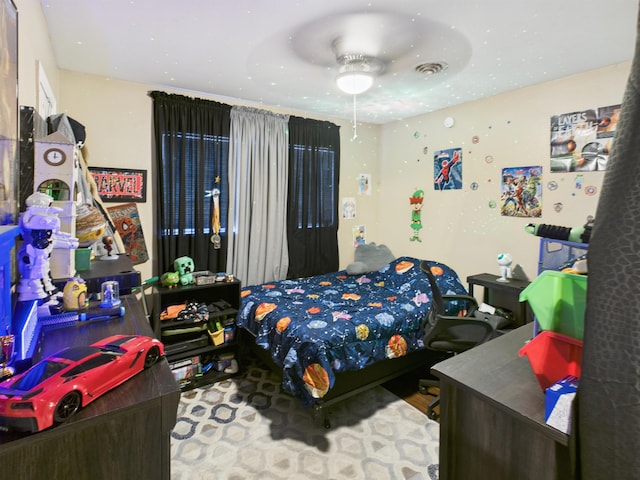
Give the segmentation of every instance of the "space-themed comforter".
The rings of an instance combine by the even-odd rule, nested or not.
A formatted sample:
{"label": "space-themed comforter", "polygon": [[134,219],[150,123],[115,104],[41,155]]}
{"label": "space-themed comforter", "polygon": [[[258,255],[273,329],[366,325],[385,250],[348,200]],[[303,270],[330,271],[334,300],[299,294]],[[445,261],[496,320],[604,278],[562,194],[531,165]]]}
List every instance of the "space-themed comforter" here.
{"label": "space-themed comforter", "polygon": [[[349,276],[345,270],[302,279],[286,280],[245,287],[241,291],[242,301],[237,324],[253,333],[259,346],[269,351],[272,358],[283,370],[283,388],[298,397],[306,404],[312,404],[325,395],[333,386],[337,372],[358,370],[384,359],[400,357],[414,350],[423,348],[421,323],[430,306],[431,290],[427,277],[420,269],[420,260],[409,257],[401,257],[377,271],[358,276]],[[442,294],[467,292],[455,272],[444,264],[428,261]]]}

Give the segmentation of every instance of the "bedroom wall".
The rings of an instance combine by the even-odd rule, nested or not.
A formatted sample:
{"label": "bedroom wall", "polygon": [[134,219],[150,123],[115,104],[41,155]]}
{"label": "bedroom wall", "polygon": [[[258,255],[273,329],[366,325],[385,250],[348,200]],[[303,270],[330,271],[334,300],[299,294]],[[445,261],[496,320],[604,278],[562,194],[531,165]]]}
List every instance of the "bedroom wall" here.
{"label": "bedroom wall", "polygon": [[18,92],[20,105],[36,106],[38,101],[38,63],[41,63],[49,84],[54,93],[57,94],[59,84],[57,63],[50,41],[44,17],[39,2],[31,0],[13,0],[18,10],[18,51],[19,55],[18,70]]}
{"label": "bedroom wall", "polygon": [[[406,255],[443,261],[455,269],[463,279],[475,273],[494,272],[498,275],[497,253],[510,252],[516,264],[520,264],[520,275],[533,280],[537,273],[539,238],[525,232],[524,227],[529,223],[543,223],[572,227],[583,226],[588,215],[595,215],[604,172],[585,172],[580,179],[576,173],[550,173],[550,116],[612,105],[621,103],[630,69],[629,62],[519,90],[406,120],[385,125],[382,132],[381,169],[382,182],[377,201],[379,241],[389,246],[396,255]],[[519,166],[543,166],[543,212],[541,218],[521,218],[500,216],[499,202],[502,168]],[[461,190],[435,191],[433,184],[433,157],[436,150],[462,147],[463,167],[463,186]],[[417,188],[423,189],[425,194],[421,216],[423,227],[420,233],[422,243],[408,241],[412,233],[409,198]],[[449,116],[455,119],[454,127],[446,128],[442,121]],[[584,190],[588,186],[594,186],[598,193],[589,197]],[[550,181],[557,183],[557,190],[547,188]],[[557,212],[553,206],[562,203],[562,210]],[[472,182],[479,184],[476,190],[469,188]],[[491,200],[499,205],[494,208],[489,207]],[[487,163],[486,156],[492,157],[492,163]],[[478,137],[478,143],[471,141],[474,136]],[[583,188],[575,188],[581,180]]]}
{"label": "bedroom wall", "polygon": [[[503,167],[543,165],[543,217],[534,221],[567,226],[582,226],[587,215],[594,214],[599,194],[589,197],[575,188],[575,174],[549,174],[549,120],[551,115],[620,103],[631,63],[625,63],[382,126],[358,124],[358,138],[353,141],[350,121],[325,118],[342,126],[340,199],[351,197],[356,199],[356,218],[340,220],[339,243],[342,268],[353,260],[353,228],[361,225],[365,226],[367,242],[386,243],[396,256],[405,255],[444,261],[457,270],[463,279],[468,275],[485,271],[499,273],[495,259],[498,252],[510,252],[526,277],[535,277],[539,238],[524,233],[523,227],[533,219],[501,217],[498,209],[489,208],[489,201],[499,202],[500,174]],[[152,133],[151,102],[147,92],[155,87],[57,69],[39,3],[18,0],[20,25],[19,104],[37,105],[37,63],[41,61],[58,102],[58,109],[83,123],[87,128],[87,160],[93,166],[138,168],[149,170],[147,198],[153,198]],[[456,147],[463,148],[463,190],[435,192],[433,188],[433,151]],[[408,241],[412,233],[409,198],[418,187],[426,192],[422,217],[421,243]],[[154,253],[153,237],[155,212],[152,201],[138,205],[150,255]],[[594,185],[599,192],[603,174],[595,172],[583,174],[583,185]],[[360,195],[358,180],[361,173],[370,175],[369,195]],[[152,260],[138,266],[144,279],[155,275]],[[231,103],[230,99],[187,92],[176,92]],[[448,115],[456,119],[453,128],[445,128],[442,122]],[[300,112],[286,112],[265,106],[237,102],[284,113],[311,116]],[[555,180],[560,188],[552,192],[546,186],[549,180]],[[562,212],[555,212],[553,205],[560,202],[564,205]],[[478,190],[470,190],[471,181],[478,183]],[[484,160],[489,154],[494,159],[491,164]],[[475,134],[480,142],[471,143]]]}
{"label": "bedroom wall", "polygon": [[[351,126],[349,121],[317,117],[299,112],[288,111],[247,103],[234,102],[226,98],[190,92],[182,92],[145,85],[78,73],[66,70],[59,70],[61,83],[58,109],[84,124],[87,130],[87,139],[84,151],[90,166],[144,169],[148,171],[147,202],[137,204],[148,251],[151,259],[154,257],[155,247],[153,239],[155,228],[155,209],[152,200],[155,194],[152,161],[152,101],[146,92],[156,89],[214,100],[230,104],[249,105],[278,112],[331,121],[341,126],[341,179],[354,179],[364,170],[375,173],[378,180],[379,134],[381,127],[376,125],[361,125],[358,129],[358,139],[351,141]],[[375,197],[368,197],[359,203],[359,218],[370,224],[374,224],[376,212]],[[158,274],[151,260],[136,266],[144,279]],[[354,182],[341,183],[341,196],[356,196],[358,185]],[[352,241],[350,232],[340,229],[341,253],[344,245]],[[341,265],[353,262],[353,249],[346,249],[347,253],[341,255]],[[106,206],[117,205],[110,203]]]}
{"label": "bedroom wall", "polygon": [[[94,166],[144,169],[148,170],[148,182],[147,199],[154,198],[154,181],[152,164],[152,103],[146,92],[160,87],[131,83],[58,69],[39,2],[28,0],[16,0],[19,16],[19,105],[36,106],[38,102],[38,63],[42,64],[48,81],[58,104],[58,112],[63,112],[84,124],[87,129],[87,140],[84,152],[90,165]],[[358,125],[358,139],[352,141],[352,127],[349,121],[318,117],[312,117],[332,121],[341,126],[341,179],[356,179],[359,173],[367,171],[379,182],[378,168],[380,135],[381,127],[377,125]],[[136,267],[144,280],[157,274],[152,261],[155,248],[153,240],[155,211],[152,200],[138,204],[142,225],[151,259]],[[373,226],[376,217],[375,196],[364,197],[358,205],[358,220]],[[341,249],[341,266],[353,261],[351,230],[342,228],[339,233]],[[358,191],[356,182],[345,182],[341,187],[341,196],[355,197]],[[306,113],[282,110],[238,101],[238,105],[249,105],[274,111],[309,117]],[[230,103],[229,98],[203,95],[192,92],[174,92]]]}

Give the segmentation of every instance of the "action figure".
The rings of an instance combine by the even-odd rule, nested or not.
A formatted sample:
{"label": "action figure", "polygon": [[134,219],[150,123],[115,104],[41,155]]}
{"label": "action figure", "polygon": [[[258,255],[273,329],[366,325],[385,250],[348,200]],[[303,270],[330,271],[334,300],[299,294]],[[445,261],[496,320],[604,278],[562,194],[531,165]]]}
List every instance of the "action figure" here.
{"label": "action figure", "polygon": [[28,207],[25,212],[20,215],[19,224],[24,242],[18,252],[18,268],[21,278],[17,287],[19,301],[34,300],[39,300],[41,304],[49,303],[54,304],[59,304],[60,291],[54,285],[50,270],[50,256],[53,248],[65,248],[72,249],[78,247],[77,239],[66,233],[60,231],[60,220],[57,215],[63,210],[52,206],[53,198],[43,193],[37,192],[27,198],[26,203]]}

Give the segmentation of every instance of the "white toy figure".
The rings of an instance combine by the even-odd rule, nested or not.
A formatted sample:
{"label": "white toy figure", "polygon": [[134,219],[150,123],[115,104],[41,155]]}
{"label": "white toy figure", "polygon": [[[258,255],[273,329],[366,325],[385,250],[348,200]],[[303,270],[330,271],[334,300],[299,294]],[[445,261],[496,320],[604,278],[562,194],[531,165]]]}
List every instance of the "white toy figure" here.
{"label": "white toy figure", "polygon": [[502,282],[509,282],[511,277],[511,272],[512,258],[510,254],[506,253],[501,253],[497,255],[497,260],[500,267],[501,277],[498,278],[497,281]]}
{"label": "white toy figure", "polygon": [[53,247],[61,245],[65,248],[77,248],[78,244],[76,239],[68,234],[60,231],[60,220],[58,215],[62,209],[51,206],[53,199],[44,193],[36,192],[27,198],[26,202],[28,206],[25,212],[20,215],[19,223],[24,241],[18,253],[18,268],[21,278],[17,288],[20,301],[31,300],[40,300],[41,304],[51,302],[55,304],[59,303],[59,292],[53,283],[51,276],[49,259]]}

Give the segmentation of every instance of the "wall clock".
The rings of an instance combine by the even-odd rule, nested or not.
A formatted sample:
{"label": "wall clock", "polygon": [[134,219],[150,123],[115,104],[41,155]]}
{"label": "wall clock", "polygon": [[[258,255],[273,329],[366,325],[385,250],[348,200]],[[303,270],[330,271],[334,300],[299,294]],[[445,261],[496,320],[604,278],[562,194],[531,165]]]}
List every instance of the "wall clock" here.
{"label": "wall clock", "polygon": [[62,150],[58,148],[50,148],[44,151],[44,159],[46,163],[52,166],[58,166],[63,165],[66,160],[66,153]]}

